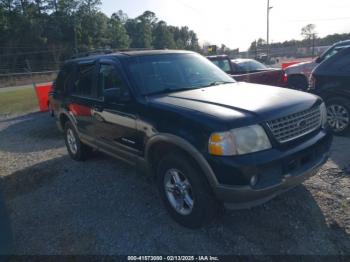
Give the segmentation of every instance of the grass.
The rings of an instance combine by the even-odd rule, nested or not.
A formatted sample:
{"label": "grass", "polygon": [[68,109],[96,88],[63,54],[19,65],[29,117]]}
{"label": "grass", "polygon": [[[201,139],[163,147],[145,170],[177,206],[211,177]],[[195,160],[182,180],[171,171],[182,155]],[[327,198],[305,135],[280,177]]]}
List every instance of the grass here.
{"label": "grass", "polygon": [[38,108],[38,103],[34,88],[25,88],[23,89],[19,89],[0,92],[0,114],[6,114],[21,113],[31,111]]}

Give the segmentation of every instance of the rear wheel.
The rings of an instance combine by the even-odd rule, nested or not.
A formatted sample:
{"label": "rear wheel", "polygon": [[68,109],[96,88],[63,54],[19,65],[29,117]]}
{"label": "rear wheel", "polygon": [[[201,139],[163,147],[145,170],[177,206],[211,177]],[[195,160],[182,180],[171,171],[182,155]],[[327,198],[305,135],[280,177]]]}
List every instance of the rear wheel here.
{"label": "rear wheel", "polygon": [[86,160],[86,159],[91,152],[92,148],[82,143],[79,138],[71,122],[67,121],[65,125],[65,139],[66,145],[68,152],[72,159],[79,161],[81,161]]}
{"label": "rear wheel", "polygon": [[327,120],[329,125],[335,134],[342,135],[349,133],[350,129],[350,100],[342,98],[338,97],[340,98],[333,98],[327,101],[326,106],[327,104]]}
{"label": "rear wheel", "polygon": [[162,158],[157,169],[157,184],[163,202],[168,212],[175,221],[184,226],[190,228],[198,228],[210,222],[215,216],[216,212],[220,207],[220,203],[214,198],[209,185],[201,171],[192,164],[194,162],[189,159],[178,154],[172,153]]}

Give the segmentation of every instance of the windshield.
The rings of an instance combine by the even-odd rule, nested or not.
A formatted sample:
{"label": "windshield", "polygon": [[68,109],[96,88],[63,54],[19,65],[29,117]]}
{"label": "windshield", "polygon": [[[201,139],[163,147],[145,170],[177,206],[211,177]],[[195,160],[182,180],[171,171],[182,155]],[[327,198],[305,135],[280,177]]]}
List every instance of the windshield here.
{"label": "windshield", "polygon": [[222,70],[227,73],[231,73],[231,71],[230,64],[228,59],[224,59],[220,60],[220,59],[218,60],[211,60],[211,62],[215,64],[217,66]]}
{"label": "windshield", "polygon": [[247,61],[237,62],[236,60],[235,64],[236,63],[239,70],[237,71],[244,72],[248,72],[255,71],[266,70],[267,68],[265,65],[257,61],[253,60],[249,60]]}
{"label": "windshield", "polygon": [[234,83],[235,81],[208,60],[200,55],[192,53],[188,54],[165,54],[144,56],[130,57],[127,65],[130,76],[136,87],[142,95],[147,95],[164,92],[171,92],[189,89],[194,89],[222,83]]}
{"label": "windshield", "polygon": [[321,59],[324,60],[326,60],[345,48],[346,48],[350,47],[350,45],[346,45],[342,46],[333,46],[326,50],[324,54],[321,55]]}

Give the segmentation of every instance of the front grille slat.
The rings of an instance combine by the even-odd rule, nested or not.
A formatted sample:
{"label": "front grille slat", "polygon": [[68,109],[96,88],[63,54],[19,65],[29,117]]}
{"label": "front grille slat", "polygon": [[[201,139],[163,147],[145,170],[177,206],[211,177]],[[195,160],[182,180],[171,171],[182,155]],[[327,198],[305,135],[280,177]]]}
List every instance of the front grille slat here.
{"label": "front grille slat", "polygon": [[272,120],[267,122],[267,124],[271,131],[274,136],[279,143],[284,143],[296,139],[313,131],[320,127],[321,123],[321,111],[319,106],[307,110],[292,114],[287,116]]}

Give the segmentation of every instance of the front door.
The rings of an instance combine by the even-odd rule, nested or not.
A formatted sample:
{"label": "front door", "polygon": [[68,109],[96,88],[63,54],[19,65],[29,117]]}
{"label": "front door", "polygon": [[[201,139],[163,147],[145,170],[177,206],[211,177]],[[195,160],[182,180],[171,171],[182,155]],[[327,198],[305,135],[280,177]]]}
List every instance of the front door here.
{"label": "front door", "polygon": [[[135,156],[140,155],[141,141],[141,136],[137,130],[136,125],[137,116],[135,104],[131,98],[130,91],[118,67],[117,63],[105,61],[99,64],[98,75],[98,85],[101,99],[99,103],[94,107],[92,112],[95,124],[95,136],[96,142],[100,148],[113,154],[130,162]],[[106,102],[103,95],[105,90],[119,88],[121,96],[119,101],[112,101]]]}

